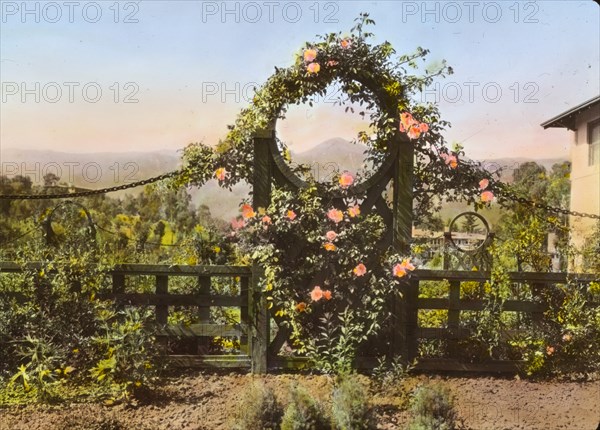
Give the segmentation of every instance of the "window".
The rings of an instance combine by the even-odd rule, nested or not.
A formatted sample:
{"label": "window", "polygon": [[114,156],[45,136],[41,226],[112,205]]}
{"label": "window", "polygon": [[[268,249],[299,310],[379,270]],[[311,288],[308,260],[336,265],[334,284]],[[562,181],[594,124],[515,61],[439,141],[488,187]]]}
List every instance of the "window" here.
{"label": "window", "polygon": [[600,120],[596,120],[588,125],[588,142],[589,146],[588,161],[589,167],[600,163]]}

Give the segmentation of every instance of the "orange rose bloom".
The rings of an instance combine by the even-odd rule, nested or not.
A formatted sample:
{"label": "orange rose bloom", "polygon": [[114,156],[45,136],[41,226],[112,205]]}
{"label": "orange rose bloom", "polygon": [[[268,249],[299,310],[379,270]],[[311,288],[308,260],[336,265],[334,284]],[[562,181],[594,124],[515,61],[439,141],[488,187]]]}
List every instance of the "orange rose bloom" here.
{"label": "orange rose bloom", "polygon": [[328,251],[335,251],[337,249],[335,245],[329,242],[328,242],[323,245],[323,247]]}
{"label": "orange rose bloom", "polygon": [[357,205],[356,205],[349,208],[348,209],[348,215],[353,218],[358,216],[359,214],[360,216],[360,207]]}
{"label": "orange rose bloom", "polygon": [[249,204],[244,204],[241,209],[242,213],[242,217],[245,219],[251,218],[255,216],[256,214],[253,209]]}

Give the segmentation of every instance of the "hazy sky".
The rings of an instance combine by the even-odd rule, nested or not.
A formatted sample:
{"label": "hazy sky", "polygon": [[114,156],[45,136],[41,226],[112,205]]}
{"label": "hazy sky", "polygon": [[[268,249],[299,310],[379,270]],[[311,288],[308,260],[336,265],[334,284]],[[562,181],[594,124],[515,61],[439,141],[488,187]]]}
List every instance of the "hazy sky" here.
{"label": "hazy sky", "polygon": [[[364,1],[250,2],[150,1],[128,2],[22,2],[2,1],[0,26],[0,79],[2,86],[0,121],[0,150],[12,147],[80,152],[178,149],[195,140],[215,143],[252,95],[252,86],[264,82],[277,66],[288,66],[304,42],[331,31],[348,31],[361,11],[369,12],[375,21],[376,42],[390,41],[400,54],[412,52],[418,45],[430,50],[429,62],[446,59],[456,73],[427,90],[426,100],[439,100],[442,116],[454,125],[446,133],[447,140],[463,142],[470,157],[481,159],[514,156],[541,158],[567,156],[571,133],[561,129],[543,130],[538,124],[600,93],[600,9],[593,1],[479,2]],[[297,151],[335,136],[352,137],[356,131],[355,121],[326,104],[316,109],[295,108],[279,129]]]}

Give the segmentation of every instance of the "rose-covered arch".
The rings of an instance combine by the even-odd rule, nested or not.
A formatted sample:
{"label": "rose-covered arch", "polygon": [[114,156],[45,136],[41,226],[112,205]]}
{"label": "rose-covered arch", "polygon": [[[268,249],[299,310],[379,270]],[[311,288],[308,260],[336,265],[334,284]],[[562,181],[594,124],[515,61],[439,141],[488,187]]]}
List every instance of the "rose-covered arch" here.
{"label": "rose-covered arch", "polygon": [[[253,185],[253,201],[242,205],[241,215],[232,224],[234,238],[254,263],[263,266],[265,275],[260,284],[263,296],[280,329],[270,345],[271,354],[276,356],[284,345],[319,362],[323,368],[338,366],[330,353],[337,348],[352,351],[351,357],[376,334],[380,334],[378,353],[405,343],[400,339],[408,334],[385,328],[403,313],[401,295],[412,294],[406,282],[419,257],[411,247],[412,217],[430,214],[440,195],[481,205],[493,198],[491,176],[463,160],[460,147],[453,151],[446,149],[441,133],[447,123],[440,119],[436,105],[417,102],[416,94],[436,78],[452,72],[444,63],[436,72],[418,76],[407,73],[428,53],[420,47],[414,55],[398,56],[388,42],[372,46],[364,26],[373,22],[364,14],[348,36],[336,32],[322,37],[320,41],[306,44],[291,67],[278,69],[255,94],[251,105],[242,111],[227,135],[214,149],[202,144],[189,145],[185,150],[183,183],[199,185],[214,177],[226,189],[242,180]],[[311,97],[323,95],[334,81],[342,87],[343,102],[361,105],[376,132],[373,138],[362,132],[357,138],[368,146],[367,158],[380,166],[370,178],[359,178],[346,172],[329,185],[302,178],[287,164],[282,149],[286,147],[275,135],[275,121],[282,119],[290,105],[311,102]],[[386,190],[391,192],[391,199],[384,196]]]}

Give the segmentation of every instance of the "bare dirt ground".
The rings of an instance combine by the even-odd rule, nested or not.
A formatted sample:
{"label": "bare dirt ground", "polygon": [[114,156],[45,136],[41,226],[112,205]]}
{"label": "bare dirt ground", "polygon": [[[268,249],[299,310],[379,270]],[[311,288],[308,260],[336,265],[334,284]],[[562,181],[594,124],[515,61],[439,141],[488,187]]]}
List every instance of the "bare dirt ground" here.
{"label": "bare dirt ground", "polygon": [[[75,404],[56,406],[30,406],[18,408],[0,409],[0,430],[44,430],[89,429],[114,430],[119,428],[137,430],[217,430],[229,428],[233,410],[237,408],[245,387],[255,379],[260,379],[275,390],[277,396],[283,403],[287,402],[287,392],[290,384],[297,383],[302,385],[325,404],[330,402],[332,379],[326,376],[283,374],[258,377],[234,373],[221,374],[209,373],[198,373],[185,377],[169,378],[149,402],[135,407],[120,405],[110,407],[99,404]],[[377,392],[372,398],[379,430],[404,429],[410,417],[407,408],[408,393],[419,384],[432,380],[448,386],[456,397],[456,407],[459,413],[460,428],[466,430],[552,430],[556,429],[575,430],[596,430],[600,422],[600,382],[536,382],[514,379],[487,377],[445,377],[420,375],[405,379],[402,384],[404,395],[394,396]],[[121,425],[99,427],[97,423],[110,417]]]}

